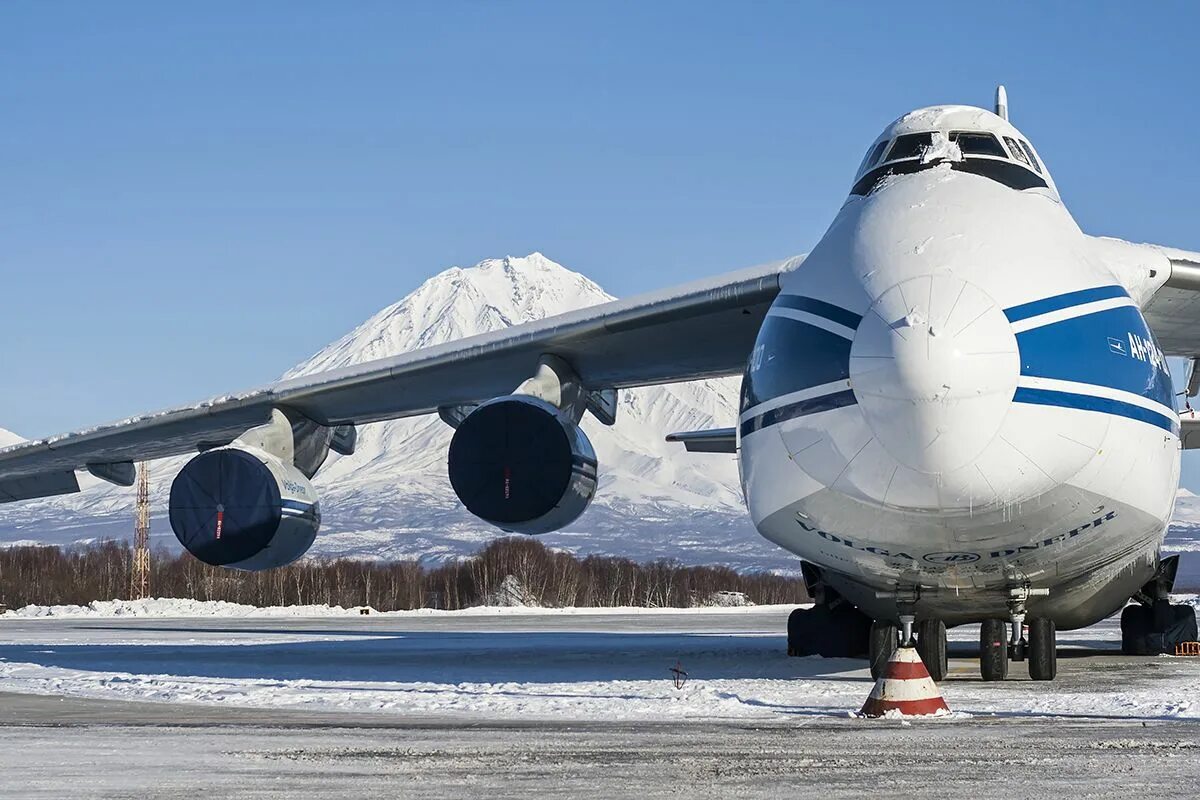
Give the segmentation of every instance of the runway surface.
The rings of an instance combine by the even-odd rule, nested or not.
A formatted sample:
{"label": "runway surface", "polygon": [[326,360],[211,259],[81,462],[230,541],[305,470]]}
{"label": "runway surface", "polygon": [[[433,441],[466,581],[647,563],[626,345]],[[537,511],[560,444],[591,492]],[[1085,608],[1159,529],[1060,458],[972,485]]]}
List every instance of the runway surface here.
{"label": "runway surface", "polygon": [[[332,797],[384,793],[388,796],[676,796],[718,791],[723,797],[818,793],[827,797],[978,794],[987,786],[1012,798],[1070,792],[1071,796],[1192,796],[1200,777],[1200,660],[1121,657],[1113,622],[1062,636],[1059,679],[1051,684],[1029,682],[1022,664],[1012,664],[1013,681],[986,685],[978,679],[972,628],[952,631],[952,675],[941,685],[954,716],[908,723],[852,719],[872,685],[861,661],[788,658],[782,654],[785,608],[707,613],[536,613],[297,618],[0,619],[0,797]],[[678,662],[690,675],[682,691],[673,686],[668,668]]]}

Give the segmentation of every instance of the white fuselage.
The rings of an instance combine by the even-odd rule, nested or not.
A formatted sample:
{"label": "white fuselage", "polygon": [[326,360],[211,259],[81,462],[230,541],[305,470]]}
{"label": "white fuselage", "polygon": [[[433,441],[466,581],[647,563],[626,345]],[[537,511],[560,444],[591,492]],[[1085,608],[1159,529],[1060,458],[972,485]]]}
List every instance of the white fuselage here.
{"label": "white fuselage", "polygon": [[[993,178],[935,161],[883,179],[848,200],[821,241],[798,269],[785,275],[778,298],[764,323],[744,379],[739,448],[743,490],[754,521],[762,535],[822,569],[827,582],[873,617],[896,617],[895,592],[917,599],[916,611],[955,623],[1004,615],[1008,590],[1021,586],[1051,590],[1030,602],[1031,613],[1052,617],[1063,629],[1089,624],[1119,608],[1152,574],[1179,482],[1179,431],[1166,364],[1122,275],[1092,238],[1082,234],[1052,186],[1017,189]],[[962,128],[964,111],[951,107],[901,119],[884,138],[924,127]],[[987,114],[999,134],[1012,127]]]}

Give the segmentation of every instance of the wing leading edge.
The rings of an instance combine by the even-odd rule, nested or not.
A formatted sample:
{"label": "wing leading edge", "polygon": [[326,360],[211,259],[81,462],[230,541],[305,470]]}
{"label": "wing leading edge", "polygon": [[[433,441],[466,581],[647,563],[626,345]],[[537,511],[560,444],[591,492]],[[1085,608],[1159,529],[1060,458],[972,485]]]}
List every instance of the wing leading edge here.
{"label": "wing leading edge", "polygon": [[467,405],[509,393],[536,371],[540,357],[553,354],[569,363],[589,390],[616,389],[721,376],[741,372],[768,307],[779,292],[780,274],[801,264],[803,256],[788,261],[750,269],[605,304],[360,365],[281,381],[266,387],[0,450],[0,503],[78,491],[74,471],[87,469],[102,476],[126,474],[128,462],[166,457],[226,444],[251,428],[270,421],[273,408],[286,409],[327,427],[370,422],[434,412],[449,407]]}

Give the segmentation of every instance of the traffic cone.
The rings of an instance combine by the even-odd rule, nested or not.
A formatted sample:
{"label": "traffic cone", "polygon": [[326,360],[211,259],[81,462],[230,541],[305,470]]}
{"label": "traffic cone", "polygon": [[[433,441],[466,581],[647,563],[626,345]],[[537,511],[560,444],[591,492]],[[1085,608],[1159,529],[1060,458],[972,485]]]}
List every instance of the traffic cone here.
{"label": "traffic cone", "polygon": [[859,714],[871,718],[887,716],[923,716],[949,713],[949,709],[914,647],[899,647],[890,659]]}

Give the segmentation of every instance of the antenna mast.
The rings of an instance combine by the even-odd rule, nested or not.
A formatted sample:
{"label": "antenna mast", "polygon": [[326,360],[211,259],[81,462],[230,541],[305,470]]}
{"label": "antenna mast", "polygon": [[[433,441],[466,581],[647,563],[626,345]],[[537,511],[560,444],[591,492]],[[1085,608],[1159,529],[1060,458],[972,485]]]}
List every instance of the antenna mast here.
{"label": "antenna mast", "polygon": [[138,470],[138,477],[132,570],[130,595],[132,600],[148,598],[150,591],[150,562],[149,539],[150,520],[149,505],[149,462],[140,462]]}

